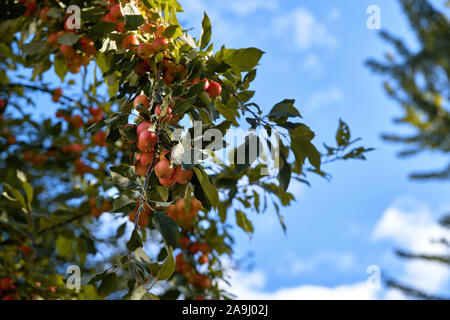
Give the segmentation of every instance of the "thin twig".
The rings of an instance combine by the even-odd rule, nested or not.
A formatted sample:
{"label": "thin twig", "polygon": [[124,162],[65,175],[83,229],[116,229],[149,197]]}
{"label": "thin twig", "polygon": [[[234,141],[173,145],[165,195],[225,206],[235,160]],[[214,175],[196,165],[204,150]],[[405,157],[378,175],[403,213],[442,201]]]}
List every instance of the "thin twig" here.
{"label": "thin twig", "polygon": [[[53,94],[53,90],[36,86],[18,83],[8,83],[1,86],[10,87],[21,87],[26,88],[32,90],[40,91],[45,92],[51,94]],[[77,104],[86,109],[88,109],[88,107],[84,105],[77,100],[67,96],[63,95],[60,97],[66,100]]]}

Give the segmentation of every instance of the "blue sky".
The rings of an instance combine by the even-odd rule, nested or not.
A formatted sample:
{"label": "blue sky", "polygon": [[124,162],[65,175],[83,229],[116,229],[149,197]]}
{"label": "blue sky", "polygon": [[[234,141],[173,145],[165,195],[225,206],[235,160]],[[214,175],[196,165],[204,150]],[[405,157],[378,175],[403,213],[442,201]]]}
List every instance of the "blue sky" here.
{"label": "blue sky", "polygon": [[400,107],[385,96],[381,86],[381,78],[371,73],[363,64],[370,57],[380,58],[390,48],[380,39],[376,30],[366,28],[367,6],[374,4],[380,6],[382,28],[401,36],[414,48],[415,39],[397,1],[336,1],[236,0],[226,1],[180,0],[186,12],[179,17],[184,27],[192,27],[199,31],[203,11],[207,11],[213,26],[213,40],[217,49],[223,44],[232,48],[255,46],[265,51],[253,88],[256,92],[255,101],[269,110],[272,105],[285,98],[295,98],[306,123],[317,133],[316,144],[333,140],[339,118],[344,119],[351,127],[353,137],[362,137],[364,146],[373,147],[377,150],[369,154],[367,162],[341,162],[328,165],[325,169],[333,175],[331,183],[312,176],[312,188],[296,185],[290,186],[298,201],[291,207],[283,210],[288,228],[287,236],[283,234],[274,212],[253,216],[256,231],[251,240],[242,232],[236,231],[238,256],[244,257],[252,251],[252,270],[233,273],[234,292],[241,298],[298,298],[329,297],[403,298],[399,293],[391,290],[372,290],[365,285],[368,265],[378,265],[385,275],[393,276],[431,292],[450,294],[450,272],[437,265],[401,261],[393,255],[394,248],[442,252],[442,248],[431,245],[428,240],[444,232],[435,224],[435,220],[450,208],[450,187],[443,183],[419,183],[408,180],[407,175],[415,169],[439,168],[446,162],[442,155],[426,155],[406,160],[398,159],[395,154],[399,147],[385,143],[379,138],[382,132],[407,132],[407,128],[393,126],[392,119],[401,114]]}
{"label": "blue sky", "polygon": [[[252,89],[256,90],[255,101],[268,111],[276,103],[286,98],[295,98],[306,123],[316,132],[315,145],[333,141],[339,118],[344,120],[350,125],[353,137],[362,137],[364,146],[377,149],[368,155],[368,161],[339,162],[327,165],[325,169],[333,175],[331,182],[311,175],[312,188],[293,183],[290,188],[297,200],[294,205],[281,211],[288,227],[287,235],[283,234],[275,213],[270,210],[262,215],[251,215],[255,228],[255,234],[250,240],[242,231],[236,230],[236,256],[250,262],[252,269],[232,272],[232,291],[240,298],[405,298],[397,292],[390,290],[373,290],[366,285],[367,268],[372,265],[380,266],[382,274],[392,276],[430,292],[450,295],[450,271],[437,265],[403,261],[395,257],[392,250],[399,248],[442,254],[443,248],[430,244],[429,239],[449,235],[437,226],[436,220],[450,209],[450,188],[448,184],[433,182],[419,183],[408,180],[408,173],[416,169],[440,168],[447,162],[440,154],[424,155],[410,159],[398,159],[395,154],[400,148],[381,141],[380,134],[386,132],[408,132],[407,128],[393,126],[392,119],[402,113],[400,107],[386,97],[381,85],[382,78],[371,73],[364,65],[364,61],[371,57],[379,58],[390,49],[378,36],[377,31],[366,28],[367,6],[374,4],[380,6],[382,28],[398,34],[414,48],[415,40],[397,2],[390,0],[313,1],[275,0],[179,0],[186,12],[179,16],[184,28],[194,28],[193,33],[199,35],[203,11],[207,11],[213,26],[213,39],[216,50],[223,44],[230,48],[257,47],[265,51]],[[37,94],[42,104],[37,113],[54,114],[55,108],[47,108],[50,104],[47,96]],[[47,74],[45,79],[51,82],[58,81],[53,74]]]}

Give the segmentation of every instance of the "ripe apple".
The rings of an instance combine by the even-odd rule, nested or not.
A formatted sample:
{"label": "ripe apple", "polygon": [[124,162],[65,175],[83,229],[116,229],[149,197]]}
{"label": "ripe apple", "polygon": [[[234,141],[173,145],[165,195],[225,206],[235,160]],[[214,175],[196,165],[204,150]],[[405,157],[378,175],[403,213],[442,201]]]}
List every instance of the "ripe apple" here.
{"label": "ripe apple", "polygon": [[167,186],[169,187],[174,185],[175,183],[175,181],[173,177],[168,177],[164,178],[159,178],[159,181],[162,186]]}
{"label": "ripe apple", "polygon": [[143,152],[149,152],[153,150],[158,140],[158,138],[157,133],[146,130],[142,132],[141,132],[138,137],[138,148]]}
{"label": "ripe apple", "polygon": [[183,237],[179,238],[179,243],[181,247],[188,247],[190,243],[190,241],[188,237]]}
{"label": "ripe apple", "polygon": [[[171,178],[173,178],[174,169],[171,165],[170,161],[165,158],[164,158],[158,162],[154,169],[157,176],[162,179]],[[174,178],[173,181],[175,181]]]}
{"label": "ripe apple", "polygon": [[40,10],[39,15],[40,19],[44,21],[49,21],[50,19],[51,18],[47,16],[48,11],[50,11],[50,8],[48,7],[44,7],[44,8]]}
{"label": "ripe apple", "polygon": [[143,60],[148,60],[153,55],[154,51],[153,47],[151,44],[147,43],[144,43],[140,44],[137,50],[137,53],[139,57]]}
{"label": "ripe apple", "polygon": [[209,86],[207,90],[208,95],[209,93],[210,98],[215,98],[220,96],[222,91],[222,87],[221,86],[218,82],[212,81],[210,83],[209,81]]}
{"label": "ripe apple", "polygon": [[180,184],[186,184],[189,182],[193,175],[193,171],[191,170],[183,170],[181,165],[180,165],[175,168],[174,175],[175,181]]}
{"label": "ripe apple", "polygon": [[115,5],[111,8],[109,12],[110,12],[112,16],[116,19],[121,16],[122,16],[120,5],[121,4],[117,4]]}
{"label": "ripe apple", "polygon": [[78,59],[70,59],[67,63],[67,65],[68,71],[74,74],[76,74],[80,72],[81,70],[81,58],[76,58]]}
{"label": "ripe apple", "polygon": [[87,55],[93,55],[97,53],[94,42],[89,38],[88,37],[84,37],[80,39],[80,43],[84,52]]}
{"label": "ripe apple", "polygon": [[168,48],[169,44],[169,39],[165,37],[158,37],[152,41],[152,46],[155,52],[159,52]]}
{"label": "ripe apple", "polygon": [[57,31],[59,32],[55,32],[49,35],[47,39],[47,42],[52,45],[55,46],[59,45],[58,38],[60,36],[66,33],[63,31]]}
{"label": "ripe apple", "polygon": [[200,265],[201,265],[205,264],[209,262],[209,258],[208,255],[204,254],[203,254],[199,257],[198,261]]}
{"label": "ripe apple", "polygon": [[195,84],[199,82],[199,81],[203,81],[204,83],[204,91],[207,91],[209,87],[209,82],[207,78],[204,78],[200,80],[200,77],[198,77],[191,83],[194,84]]}
{"label": "ripe apple", "polygon": [[150,128],[153,125],[149,122],[145,121],[143,122],[141,122],[137,127],[136,131],[138,136],[144,131]]}
{"label": "ripe apple", "polygon": [[[168,106],[166,112],[166,114],[161,118],[160,119],[161,121],[166,122],[170,121],[171,119],[172,110],[170,106]],[[160,105],[158,105],[155,107],[154,114],[158,115],[158,118],[161,114],[162,110]]]}
{"label": "ripe apple", "polygon": [[155,29],[155,25],[152,23],[147,23],[143,24],[140,28],[142,33],[151,33],[153,28],[154,29]]}
{"label": "ripe apple", "polygon": [[149,64],[145,61],[141,61],[135,68],[135,71],[138,75],[143,76],[150,68]]}
{"label": "ripe apple", "polygon": [[137,46],[139,45],[139,41],[137,37],[133,35],[127,35],[122,41],[122,46],[124,49],[137,50]]}
{"label": "ripe apple", "polygon": [[58,88],[54,90],[52,94],[52,99],[54,102],[58,102],[63,93],[62,90],[62,88]]}
{"label": "ripe apple", "polygon": [[142,165],[143,164],[145,166],[151,165],[154,159],[154,152],[143,152],[145,153],[140,153],[138,158]]}
{"label": "ripe apple", "polygon": [[75,55],[75,51],[73,47],[68,45],[60,45],[59,50],[60,52],[66,59],[71,58]]}
{"label": "ripe apple", "polygon": [[135,164],[135,172],[140,176],[146,176],[149,166],[150,165],[144,165],[141,161],[137,161]]}
{"label": "ripe apple", "polygon": [[147,95],[141,94],[135,98],[133,102],[133,106],[136,108],[139,105],[143,105],[144,108],[148,109],[150,106],[150,100]]}

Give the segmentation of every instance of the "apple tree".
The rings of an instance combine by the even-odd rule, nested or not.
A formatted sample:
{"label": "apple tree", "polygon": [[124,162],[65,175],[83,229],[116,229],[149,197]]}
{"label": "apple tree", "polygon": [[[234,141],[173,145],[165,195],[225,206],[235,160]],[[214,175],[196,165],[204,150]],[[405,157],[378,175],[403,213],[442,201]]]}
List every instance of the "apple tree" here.
{"label": "apple tree", "polygon": [[[220,299],[230,297],[220,284],[227,277],[225,261],[232,261],[234,240],[231,232],[235,225],[250,236],[254,231],[252,221],[260,212],[275,211],[283,229],[287,229],[280,211],[296,199],[288,190],[291,180],[307,184],[310,173],[328,178],[322,164],[336,160],[363,159],[369,149],[353,146],[359,139],[352,139],[348,125],[340,121],[334,146],[325,145],[321,152],[313,142],[316,134],[303,122],[294,100],[285,99],[272,107],[259,105],[252,99],[255,93],[251,88],[263,52],[256,48],[213,48],[211,22],[205,12],[200,38],[194,38],[178,23],[177,14],[183,10],[176,0],[113,1],[87,0],[7,1],[1,3],[0,24],[0,184],[0,296],[4,299],[100,299],[107,298],[140,299]],[[231,135],[241,142],[235,145],[226,138]]]}

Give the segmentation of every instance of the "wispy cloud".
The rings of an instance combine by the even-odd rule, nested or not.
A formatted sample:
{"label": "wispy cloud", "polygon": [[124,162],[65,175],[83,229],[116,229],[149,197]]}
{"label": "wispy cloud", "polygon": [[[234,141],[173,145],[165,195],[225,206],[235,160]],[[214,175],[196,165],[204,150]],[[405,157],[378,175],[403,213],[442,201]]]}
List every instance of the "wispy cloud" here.
{"label": "wispy cloud", "polygon": [[306,106],[309,112],[324,106],[326,106],[342,101],[344,97],[344,93],[339,88],[335,87],[331,87],[329,88],[316,91],[312,94],[306,104]]}
{"label": "wispy cloud", "polygon": [[[352,270],[356,265],[356,257],[350,252],[344,252],[322,251],[308,257],[300,257],[293,253],[287,254],[287,263],[283,264],[283,270],[278,270],[280,274],[286,274],[287,271],[289,275],[296,277],[301,274],[315,272],[321,270],[330,268],[339,272]],[[289,265],[289,270],[286,270],[286,265]]]}
{"label": "wispy cloud", "polygon": [[231,284],[230,291],[237,296],[238,299],[261,300],[312,300],[316,299],[333,300],[339,299],[348,300],[353,299],[360,300],[366,300],[377,299],[377,292],[369,288],[365,282],[330,287],[311,285],[303,285],[283,288],[273,291],[263,291],[266,280],[265,274],[260,271],[256,271],[251,273],[237,273],[233,274]]}
{"label": "wispy cloud", "polygon": [[[450,238],[450,232],[442,227],[438,224],[429,207],[410,198],[405,198],[399,200],[385,211],[375,228],[372,236],[375,241],[390,240],[395,243],[395,247],[417,253],[430,254],[448,254],[447,249],[442,245],[432,241],[444,238]],[[417,260],[404,261],[404,269],[398,280],[427,291],[431,293],[438,293],[447,284],[450,279],[450,270],[442,264]]]}
{"label": "wispy cloud", "polygon": [[318,20],[312,12],[305,8],[299,7],[292,12],[276,17],[273,22],[273,27],[278,36],[283,36],[289,39],[294,39],[294,44],[299,50],[304,51],[309,49],[318,47],[333,48],[338,45],[338,41],[336,37],[331,34],[326,24]]}
{"label": "wispy cloud", "polygon": [[265,1],[257,0],[244,0],[246,1],[238,0],[233,0],[227,1],[220,2],[224,4],[224,8],[228,8],[230,10],[234,13],[241,16],[245,16],[255,12],[259,10],[272,11],[278,9],[279,5],[278,0],[263,0]]}
{"label": "wispy cloud", "polygon": [[328,19],[329,22],[333,22],[337,21],[341,19],[342,14],[340,10],[341,9],[335,8],[331,10],[329,14]]}

